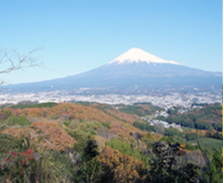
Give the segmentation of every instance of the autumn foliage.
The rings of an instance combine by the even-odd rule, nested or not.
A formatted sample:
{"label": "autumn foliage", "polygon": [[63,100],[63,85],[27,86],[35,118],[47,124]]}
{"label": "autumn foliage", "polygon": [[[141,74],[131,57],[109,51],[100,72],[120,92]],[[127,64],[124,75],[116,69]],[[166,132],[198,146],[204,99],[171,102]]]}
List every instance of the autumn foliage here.
{"label": "autumn foliage", "polygon": [[[203,137],[208,134],[213,138],[221,134],[214,130],[212,131],[191,129],[168,136],[163,130],[152,130],[152,128],[141,128],[135,125],[145,123],[139,114],[145,115],[154,112],[149,104],[136,104],[136,107],[118,105],[112,106],[96,103],[84,105],[72,103],[62,103],[51,105],[41,104],[21,107],[21,106],[2,107],[0,111],[0,182],[13,182],[17,176],[17,182],[31,183],[35,182],[63,182],[68,183],[75,182],[98,183],[127,183],[160,182],[164,183],[173,182],[199,182],[199,179],[208,180],[206,173],[210,171],[206,168],[203,154],[199,150],[196,143],[189,138],[191,134],[198,134],[199,137]],[[220,163],[222,157],[218,151],[217,151],[214,157],[208,157],[207,160],[213,160],[210,167],[213,172],[214,178],[221,173]],[[197,172],[200,167],[200,177]],[[223,179],[219,176],[217,180]],[[220,142],[220,138],[216,141]]]}
{"label": "autumn foliage", "polygon": [[136,160],[136,159],[130,156],[122,154],[117,150],[115,150],[109,147],[105,147],[100,151],[99,160],[102,164],[104,168],[108,170],[107,174],[108,173],[111,174],[112,178],[113,176],[115,180],[113,181],[122,183],[131,182],[137,182],[137,180],[141,180],[143,179],[144,165],[140,160]]}
{"label": "autumn foliage", "polygon": [[63,151],[66,147],[72,148],[74,145],[76,141],[71,137],[61,128],[59,126],[56,122],[36,122],[31,125],[31,127],[22,128],[14,127],[8,128],[2,131],[3,134],[6,134],[11,135],[16,138],[24,137],[28,137],[30,139],[31,143],[36,145],[38,149],[43,150],[50,149],[54,149],[59,151]]}
{"label": "autumn foliage", "polygon": [[75,140],[71,137],[62,129],[58,126],[57,122],[37,122],[32,124],[32,127],[35,127],[38,131],[39,129],[41,134],[43,138],[43,140],[42,144],[45,148],[54,149],[55,149],[59,151],[63,151],[66,147],[72,148],[74,146],[75,142]]}

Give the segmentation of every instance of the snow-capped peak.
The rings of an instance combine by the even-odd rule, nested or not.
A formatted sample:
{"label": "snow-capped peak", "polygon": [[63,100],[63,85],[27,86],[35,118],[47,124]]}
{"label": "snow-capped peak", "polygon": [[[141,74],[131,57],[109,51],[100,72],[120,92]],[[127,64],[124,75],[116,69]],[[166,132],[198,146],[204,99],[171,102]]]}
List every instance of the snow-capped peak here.
{"label": "snow-capped peak", "polygon": [[130,49],[116,58],[110,62],[108,63],[110,64],[115,63],[119,64],[130,63],[138,63],[142,62],[151,63],[160,63],[173,64],[180,65],[180,64],[174,61],[168,61],[160,58],[145,51],[141,49],[137,48],[132,48]]}

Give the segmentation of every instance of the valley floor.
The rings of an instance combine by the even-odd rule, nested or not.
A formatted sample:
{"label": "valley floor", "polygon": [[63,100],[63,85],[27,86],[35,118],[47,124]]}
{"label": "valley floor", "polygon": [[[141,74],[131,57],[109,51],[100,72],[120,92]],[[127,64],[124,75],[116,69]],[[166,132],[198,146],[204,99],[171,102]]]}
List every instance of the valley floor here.
{"label": "valley floor", "polygon": [[126,105],[135,103],[150,102],[154,105],[165,108],[166,109],[170,108],[174,106],[181,106],[186,108],[190,107],[192,103],[196,102],[197,103],[222,103],[222,93],[215,93],[201,92],[193,94],[169,93],[171,94],[163,95],[119,95],[115,94],[99,95],[77,95],[71,94],[66,91],[55,91],[53,92],[27,93],[10,94],[8,93],[4,94],[0,94],[0,105],[9,103],[16,104],[23,101],[29,101],[42,103],[45,102],[67,102],[82,101],[95,102],[109,104],[126,104]]}

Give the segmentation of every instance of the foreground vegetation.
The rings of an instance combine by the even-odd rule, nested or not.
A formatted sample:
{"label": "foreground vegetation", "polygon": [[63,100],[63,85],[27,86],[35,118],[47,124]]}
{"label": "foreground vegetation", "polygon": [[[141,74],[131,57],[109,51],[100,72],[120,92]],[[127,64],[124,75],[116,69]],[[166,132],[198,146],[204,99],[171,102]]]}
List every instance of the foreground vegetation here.
{"label": "foreground vegetation", "polygon": [[[219,131],[214,129],[208,130],[197,130],[193,128],[186,128],[182,131],[172,128],[164,128],[160,126],[151,126],[140,118],[145,115],[153,115],[159,108],[147,103],[145,104],[135,104],[141,107],[119,106],[112,106],[94,103],[82,103],[78,104],[70,103],[62,103],[26,104],[11,106],[2,106],[0,113],[0,182],[31,183],[40,183],[44,182],[61,183],[84,182],[95,183],[106,182],[113,183],[117,182],[122,183],[131,182],[135,183],[152,182],[170,183],[171,182],[210,182],[222,182],[222,136]],[[211,122],[215,124],[213,117]],[[138,112],[134,112],[137,108]]]}

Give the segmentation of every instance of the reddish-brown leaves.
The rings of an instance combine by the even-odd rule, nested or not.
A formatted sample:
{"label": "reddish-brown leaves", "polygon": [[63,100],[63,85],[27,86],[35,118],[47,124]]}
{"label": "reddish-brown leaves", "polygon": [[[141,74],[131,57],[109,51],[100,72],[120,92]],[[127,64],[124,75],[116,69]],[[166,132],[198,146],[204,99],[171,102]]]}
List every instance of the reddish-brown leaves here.
{"label": "reddish-brown leaves", "polygon": [[137,160],[130,156],[121,154],[118,150],[115,150],[109,147],[105,147],[100,151],[99,160],[102,164],[105,167],[109,168],[109,169],[114,175],[115,181],[118,182],[123,183],[130,182],[136,182],[136,180],[140,180],[144,178],[139,174],[139,172],[144,170],[144,164],[139,160]]}
{"label": "reddish-brown leaves", "polygon": [[44,139],[42,145],[50,149],[55,149],[61,151],[63,151],[66,147],[70,147],[71,148],[74,146],[75,142],[75,140],[67,134],[64,130],[60,128],[56,122],[35,122],[37,123],[33,123],[32,126],[41,131],[41,134]]}

